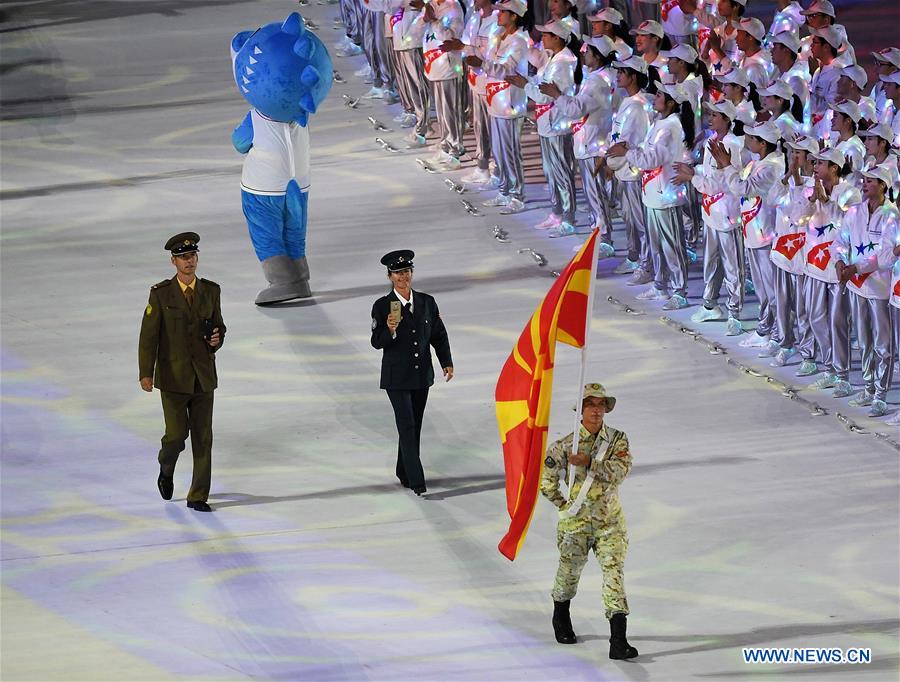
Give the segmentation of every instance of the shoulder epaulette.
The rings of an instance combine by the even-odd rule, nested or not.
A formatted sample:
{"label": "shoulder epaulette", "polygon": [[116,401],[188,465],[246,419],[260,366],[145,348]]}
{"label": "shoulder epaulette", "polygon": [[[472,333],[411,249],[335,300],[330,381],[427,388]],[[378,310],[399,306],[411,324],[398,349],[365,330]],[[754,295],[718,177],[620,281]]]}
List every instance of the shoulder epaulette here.
{"label": "shoulder epaulette", "polygon": [[219,284],[213,281],[204,278],[200,278],[200,280],[206,284],[213,286],[217,288],[221,288]]}
{"label": "shoulder epaulette", "polygon": [[156,284],[152,285],[151,289],[155,289],[170,285],[172,281],[171,279],[166,279]]}

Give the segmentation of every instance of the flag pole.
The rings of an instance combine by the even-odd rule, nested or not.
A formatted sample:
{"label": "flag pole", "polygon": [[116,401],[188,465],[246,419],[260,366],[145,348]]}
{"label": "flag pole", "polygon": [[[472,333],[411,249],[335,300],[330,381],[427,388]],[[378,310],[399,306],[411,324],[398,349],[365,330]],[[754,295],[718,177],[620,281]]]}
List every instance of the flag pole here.
{"label": "flag pole", "polygon": [[[585,337],[584,344],[581,350],[581,359],[579,377],[576,397],[572,452],[577,453],[580,441],[581,403],[586,374],[587,356],[591,333],[591,326],[596,275],[595,269],[598,258],[598,252],[600,240],[599,228],[594,227],[595,236],[592,255],[585,324]],[[574,479],[574,465],[569,464],[567,484],[570,495]]]}

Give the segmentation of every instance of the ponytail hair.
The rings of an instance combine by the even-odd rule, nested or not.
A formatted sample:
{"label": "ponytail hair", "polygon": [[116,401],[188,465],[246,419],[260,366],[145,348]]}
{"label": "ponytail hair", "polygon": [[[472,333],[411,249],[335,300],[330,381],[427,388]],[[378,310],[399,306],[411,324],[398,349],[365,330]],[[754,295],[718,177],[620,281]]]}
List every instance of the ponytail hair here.
{"label": "ponytail hair", "polygon": [[573,33],[570,37],[570,39],[566,46],[573,54],[575,56],[576,62],[574,69],[574,80],[575,84],[580,86],[583,80],[581,52],[583,42]]}
{"label": "ponytail hair", "polygon": [[743,136],[745,133],[745,124],[741,121],[735,118],[732,123],[732,131],[734,135],[739,136]]}
{"label": "ponytail hair", "polygon": [[694,148],[696,134],[695,125],[695,116],[691,102],[683,102],[680,107],[679,113],[679,117],[684,134],[685,143],[688,148]]}
{"label": "ponytail hair", "polygon": [[702,79],[704,91],[709,91],[712,84],[712,79],[709,73],[708,68],[702,60],[699,59],[693,63],[687,63],[687,69],[688,73],[698,76]]}
{"label": "ponytail hair", "polygon": [[838,176],[839,178],[843,178],[848,176],[852,173],[852,169],[851,165],[849,161],[845,161],[844,166],[839,167]]}
{"label": "ponytail hair", "polygon": [[665,33],[659,44],[660,48],[660,51],[670,51],[673,49],[673,45],[670,39]]}
{"label": "ponytail hair", "polygon": [[633,51],[634,45],[634,37],[630,35],[629,28],[624,19],[619,24],[613,25],[613,34],[627,44]]}
{"label": "ponytail hair", "polygon": [[648,81],[646,87],[646,91],[650,94],[655,95],[657,91],[655,84],[657,82],[661,82],[661,78],[657,67],[648,64],[648,73],[646,77]]}
{"label": "ponytail hair", "polygon": [[750,82],[747,88],[747,97],[753,106],[754,110],[757,114],[763,109],[761,102],[757,89],[754,83]]}

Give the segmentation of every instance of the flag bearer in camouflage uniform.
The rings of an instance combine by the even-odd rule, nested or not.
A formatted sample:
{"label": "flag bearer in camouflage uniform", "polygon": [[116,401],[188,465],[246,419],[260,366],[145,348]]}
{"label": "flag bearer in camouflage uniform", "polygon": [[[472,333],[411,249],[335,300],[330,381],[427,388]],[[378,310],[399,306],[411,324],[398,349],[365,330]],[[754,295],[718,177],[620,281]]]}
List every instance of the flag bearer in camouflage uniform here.
{"label": "flag bearer in camouflage uniform", "polygon": [[[623,585],[623,565],[628,542],[625,522],[617,494],[618,486],[631,469],[632,460],[626,434],[604,424],[604,415],[615,407],[616,399],[608,395],[601,384],[591,383],[584,386],[578,453],[572,454],[573,433],[552,444],[548,449],[541,480],[541,493],[560,509],[557,536],[560,560],[552,592],[554,603],[553,625],[557,642],[573,645],[576,641],[569,612],[570,600],[575,596],[581,573],[592,549],[601,565],[603,576],[603,597],[606,618],[610,620],[610,659],[627,659],[637,657],[638,651],[629,645],[626,638],[626,617],[629,611]],[[567,479],[569,466],[574,467],[574,481],[567,497],[562,493],[560,482]]]}

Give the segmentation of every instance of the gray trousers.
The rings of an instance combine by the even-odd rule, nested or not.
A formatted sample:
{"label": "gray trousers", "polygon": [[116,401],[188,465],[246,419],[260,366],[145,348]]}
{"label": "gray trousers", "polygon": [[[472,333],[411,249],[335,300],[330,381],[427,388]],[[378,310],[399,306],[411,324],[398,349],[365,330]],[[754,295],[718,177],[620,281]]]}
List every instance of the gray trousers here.
{"label": "gray trousers", "polygon": [[346,34],[352,41],[358,45],[362,44],[362,31],[363,15],[367,12],[362,8],[360,0],[340,0],[340,14],[345,30]]}
{"label": "gray trousers", "polygon": [[552,212],[565,222],[574,224],[576,206],[575,201],[575,165],[573,135],[570,133],[551,137],[539,136],[543,171],[548,184]]}
{"label": "gray trousers", "polygon": [[366,11],[363,24],[363,49],[373,73],[373,87],[380,88],[396,89],[392,72],[390,68],[390,56],[387,51],[387,46],[384,33],[384,12]]}
{"label": "gray trousers", "polygon": [[393,40],[389,37],[385,37],[386,47],[390,68],[398,96],[399,96],[401,105],[405,113],[413,113],[414,109],[412,103],[409,92],[408,84],[403,74],[399,59],[399,52],[393,49]]}
{"label": "gray trousers", "polygon": [[422,49],[416,49],[403,50],[396,53],[400,64],[400,72],[405,80],[412,107],[416,117],[415,132],[423,137],[427,136],[428,129],[429,113],[431,105],[431,89],[424,75],[424,63]]}
{"label": "gray trousers", "polygon": [[619,181],[617,185],[619,201],[619,210],[625,225],[628,248],[628,259],[633,262],[637,262],[642,270],[652,276],[654,269],[646,227],[647,222],[646,209],[642,200],[642,190],[640,180],[633,181]]}
{"label": "gray trousers", "polygon": [[597,176],[593,175],[596,158],[578,159],[578,164],[584,192],[591,214],[593,226],[601,226],[601,238],[603,242],[613,245],[612,228],[608,194],[602,173]]}
{"label": "gray trousers", "polygon": [[524,175],[521,151],[521,133],[523,125],[523,118],[505,119],[491,116],[491,143],[499,177],[499,194],[524,201]]}
{"label": "gray trousers", "polygon": [[690,230],[686,230],[686,242],[690,245],[695,245],[700,236],[702,223],[702,219],[700,193],[691,185],[687,185],[687,202],[683,207],[686,217],[690,218],[691,222],[691,226]]}
{"label": "gray trousers", "polygon": [[885,402],[893,374],[894,354],[893,337],[891,321],[891,307],[888,300],[871,299],[852,293],[850,297],[852,314],[859,344],[862,363],[862,371],[866,390],[877,399]]}
{"label": "gray trousers", "polygon": [[472,92],[473,122],[473,129],[476,145],[476,155],[477,167],[482,170],[488,170],[491,156],[490,119],[487,108],[486,97]]}
{"label": "gray trousers", "polygon": [[850,367],[850,344],[849,331],[850,301],[846,288],[836,283],[828,283],[806,276],[804,292],[807,316],[816,342],[818,357],[825,365],[828,371],[843,380],[848,380]]}
{"label": "gray trousers", "polygon": [[432,82],[435,99],[435,110],[440,129],[440,148],[446,153],[458,158],[464,153],[463,138],[464,122],[463,118],[464,112],[459,85],[461,77],[451,79]]}
{"label": "gray trousers", "polygon": [[[796,311],[797,332],[797,341],[796,346],[802,360],[814,360],[816,356],[816,342],[810,322],[807,307],[807,298],[805,294],[807,276],[803,274],[792,275],[794,283],[793,303]],[[778,306],[782,305],[779,300]]]}
{"label": "gray trousers", "polygon": [[793,348],[796,343],[795,333],[796,309],[795,302],[797,293],[796,288],[796,275],[776,266],[774,267],[775,323],[771,335],[771,339],[779,343],[780,348]]}
{"label": "gray trousers", "polygon": [[727,309],[731,317],[739,317],[744,301],[744,280],[745,270],[743,238],[740,228],[724,232],[707,227],[705,231],[704,258],[704,306],[711,309],[717,305],[723,281],[725,283],[727,295]]}
{"label": "gray trousers", "polygon": [[687,297],[687,257],[684,247],[684,228],[680,206],[660,209],[647,208],[647,234],[655,272],[654,285],[657,290],[664,291],[671,287],[672,293]]}
{"label": "gray trousers", "polygon": [[751,275],[759,303],[758,320],[756,331],[761,337],[771,334],[774,328],[776,309],[775,284],[775,267],[770,258],[771,247],[767,246],[761,248],[747,249]]}

